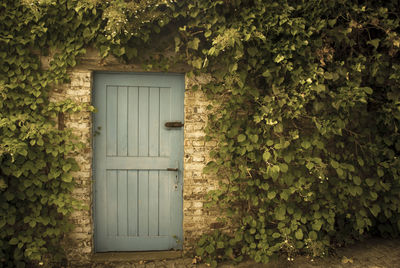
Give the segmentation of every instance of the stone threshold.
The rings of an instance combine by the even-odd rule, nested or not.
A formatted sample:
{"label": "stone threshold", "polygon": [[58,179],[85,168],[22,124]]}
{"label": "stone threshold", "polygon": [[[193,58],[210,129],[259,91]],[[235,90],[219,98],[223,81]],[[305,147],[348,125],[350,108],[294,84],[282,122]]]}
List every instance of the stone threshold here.
{"label": "stone threshold", "polygon": [[131,261],[135,262],[144,261],[158,261],[170,259],[175,259],[180,258],[184,255],[182,251],[143,251],[141,252],[114,252],[96,253],[92,255],[92,261],[96,263],[97,262],[127,262]]}

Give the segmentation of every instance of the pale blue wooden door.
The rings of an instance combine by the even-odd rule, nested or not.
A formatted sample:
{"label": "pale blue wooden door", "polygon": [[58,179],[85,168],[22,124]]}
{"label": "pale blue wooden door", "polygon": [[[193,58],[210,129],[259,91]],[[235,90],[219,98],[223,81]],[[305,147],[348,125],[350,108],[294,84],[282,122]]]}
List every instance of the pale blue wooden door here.
{"label": "pale blue wooden door", "polygon": [[94,162],[93,173],[95,194],[94,205],[95,233],[95,252],[116,251],[138,251],[180,249],[182,245],[182,187],[183,157],[183,127],[165,127],[166,122],[183,122],[184,75],[166,74],[118,73],[96,73],[94,77],[93,102],[98,111],[94,115]]}

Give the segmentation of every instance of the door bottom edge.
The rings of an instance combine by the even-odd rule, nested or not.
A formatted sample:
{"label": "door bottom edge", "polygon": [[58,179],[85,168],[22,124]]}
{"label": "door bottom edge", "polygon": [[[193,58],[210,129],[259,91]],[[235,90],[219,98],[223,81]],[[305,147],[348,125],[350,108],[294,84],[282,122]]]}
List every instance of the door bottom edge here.
{"label": "door bottom edge", "polygon": [[93,262],[117,262],[140,261],[152,261],[181,258],[183,255],[183,250],[161,250],[159,251],[143,251],[121,252],[97,252],[93,254],[91,258]]}

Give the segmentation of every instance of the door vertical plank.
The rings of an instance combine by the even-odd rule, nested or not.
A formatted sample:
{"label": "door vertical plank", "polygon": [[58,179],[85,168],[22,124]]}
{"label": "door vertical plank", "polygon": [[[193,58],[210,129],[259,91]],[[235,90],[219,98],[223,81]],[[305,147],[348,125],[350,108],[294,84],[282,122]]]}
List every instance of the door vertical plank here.
{"label": "door vertical plank", "polygon": [[149,142],[149,120],[149,89],[146,87],[139,87],[139,156],[148,156]]}
{"label": "door vertical plank", "polygon": [[139,105],[138,98],[139,96],[138,87],[129,87],[128,90],[128,155],[131,156],[138,156],[139,138],[139,133],[138,135],[139,127],[138,117],[139,111]]}
{"label": "door vertical plank", "polygon": [[160,148],[160,156],[169,156],[170,154],[170,130],[166,129],[167,128],[163,125],[167,122],[171,120],[170,111],[170,88],[160,88],[160,140],[159,144]]}
{"label": "door vertical plank", "polygon": [[94,198],[94,211],[93,209],[95,227],[94,234],[94,245],[96,251],[107,249],[105,241],[107,241],[107,183],[107,172],[103,167],[106,160],[107,149],[106,142],[106,125],[107,115],[106,110],[107,104],[107,100],[106,96],[107,92],[107,86],[103,83],[99,83],[97,75],[93,82],[93,104],[99,111],[93,117],[93,133],[99,131],[98,135],[93,135],[93,164],[94,192],[93,190]]}
{"label": "door vertical plank", "polygon": [[106,144],[106,152],[107,156],[113,156],[117,155],[117,96],[118,90],[117,92],[117,87],[113,86],[108,86],[106,89],[106,98],[107,102],[106,107]]}
{"label": "door vertical plank", "polygon": [[159,206],[158,208],[159,200],[159,171],[149,171],[149,236],[158,236],[159,230]]}
{"label": "door vertical plank", "polygon": [[117,155],[120,156],[127,156],[128,131],[127,128],[128,121],[127,108],[127,87],[118,87],[118,96],[117,109],[118,113],[117,118]]}
{"label": "door vertical plank", "polygon": [[139,225],[139,236],[148,236],[149,232],[148,233],[149,215],[149,202],[148,204],[149,198],[149,187],[148,182],[149,182],[148,178],[149,172],[147,171],[139,171]]}
{"label": "door vertical plank", "polygon": [[152,87],[154,88],[149,88],[150,92],[149,93],[150,100],[149,98],[149,156],[159,156],[159,139],[160,139],[159,135],[160,127],[160,100],[159,96],[160,90],[161,89],[157,88]]}
{"label": "door vertical plank", "polygon": [[161,236],[165,235],[169,235],[170,215],[170,193],[172,185],[171,185],[170,181],[170,177],[173,172],[165,171],[160,171],[159,174],[160,174],[159,183],[159,201],[160,199],[159,206],[159,235]]}
{"label": "door vertical plank", "polygon": [[117,236],[117,172],[114,170],[108,170],[107,173],[107,223],[108,221],[107,228],[107,235],[113,237]]}
{"label": "door vertical plank", "polygon": [[[171,210],[170,217],[171,222],[170,225],[170,232],[174,235],[178,236],[182,241],[182,225],[183,217],[182,213],[183,209],[183,198],[182,191],[183,185],[182,176],[183,172],[178,172],[177,182],[177,190],[171,192],[171,207],[175,208]],[[184,85],[183,80],[175,80],[173,90],[171,90],[171,102],[175,103],[171,107],[171,116],[173,120],[184,121],[184,115],[183,113],[184,107],[182,100],[184,99]],[[183,128],[179,130],[174,132],[171,136],[170,143],[171,141],[171,147],[174,148],[174,153],[172,157],[178,160],[180,170],[182,170],[183,146],[182,144],[184,131]],[[174,247],[180,247],[175,241],[171,241]],[[170,77],[171,81],[173,79]]]}
{"label": "door vertical plank", "polygon": [[118,207],[118,211],[117,215],[118,229],[117,227],[118,236],[127,236],[128,222],[127,214],[128,210],[127,205],[127,171],[125,170],[119,170],[117,174],[118,178],[117,184],[118,190],[118,203],[117,201]]}
{"label": "door vertical plank", "polygon": [[127,185],[128,193],[128,236],[138,236],[138,171],[130,170],[128,172],[128,187]]}

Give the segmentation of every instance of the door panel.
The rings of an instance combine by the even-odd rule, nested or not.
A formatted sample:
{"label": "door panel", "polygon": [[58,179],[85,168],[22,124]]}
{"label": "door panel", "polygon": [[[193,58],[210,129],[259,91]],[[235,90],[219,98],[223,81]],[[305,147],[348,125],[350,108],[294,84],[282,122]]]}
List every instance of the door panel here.
{"label": "door panel", "polygon": [[[95,229],[95,248],[96,252],[117,251],[166,250],[173,248],[178,249],[182,246],[178,241],[182,241],[182,192],[183,128],[167,128],[163,125],[169,121],[183,121],[184,75],[113,73],[95,73],[93,96],[94,104],[98,111],[94,116],[94,162],[95,198],[94,207]],[[168,168],[178,168],[178,171],[167,171]]]}

